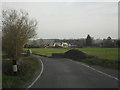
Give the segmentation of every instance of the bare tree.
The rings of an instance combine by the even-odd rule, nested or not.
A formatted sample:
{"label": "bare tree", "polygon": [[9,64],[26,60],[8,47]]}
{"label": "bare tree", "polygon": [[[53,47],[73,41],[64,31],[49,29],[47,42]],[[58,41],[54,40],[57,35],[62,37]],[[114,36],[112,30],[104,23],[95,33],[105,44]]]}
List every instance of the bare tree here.
{"label": "bare tree", "polygon": [[10,10],[3,10],[2,13],[2,36],[3,44],[3,48],[10,57],[17,58],[19,57],[23,47],[26,43],[28,39],[29,39],[33,37],[36,35],[36,31],[35,33],[36,30],[37,22],[36,20],[32,20],[28,18],[28,13],[24,11]]}

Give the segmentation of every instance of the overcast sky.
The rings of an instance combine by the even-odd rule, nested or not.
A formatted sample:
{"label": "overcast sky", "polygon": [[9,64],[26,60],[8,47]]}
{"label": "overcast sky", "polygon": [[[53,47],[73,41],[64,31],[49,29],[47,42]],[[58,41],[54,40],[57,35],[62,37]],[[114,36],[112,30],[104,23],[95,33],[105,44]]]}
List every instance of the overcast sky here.
{"label": "overcast sky", "polygon": [[99,38],[103,39],[104,38],[108,38],[106,37],[110,36],[113,38],[118,38],[118,3],[116,2],[26,2],[20,3],[22,2],[9,2],[11,3],[5,2],[7,3],[2,3],[3,6],[1,7],[4,9],[15,9],[19,10],[21,9],[26,11],[29,13],[30,17],[35,19],[38,21],[37,32],[37,38],[56,39],[54,38],[61,39],[71,39],[76,38],[74,39],[81,38],[86,38],[87,36],[87,34],[89,34],[96,39]]}

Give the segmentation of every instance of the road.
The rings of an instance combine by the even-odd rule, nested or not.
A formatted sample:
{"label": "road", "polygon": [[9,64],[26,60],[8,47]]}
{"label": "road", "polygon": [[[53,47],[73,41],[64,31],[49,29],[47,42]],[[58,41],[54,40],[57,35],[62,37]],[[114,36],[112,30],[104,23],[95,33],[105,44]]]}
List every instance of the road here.
{"label": "road", "polygon": [[35,82],[31,88],[118,88],[118,80],[115,80],[117,79],[110,77],[107,73],[107,75],[103,73],[101,73],[84,65],[83,64],[83,63],[70,60],[71,59],[66,59],[60,58],[62,59],[42,57],[39,56],[39,57],[42,61],[44,66],[43,72],[40,78]]}

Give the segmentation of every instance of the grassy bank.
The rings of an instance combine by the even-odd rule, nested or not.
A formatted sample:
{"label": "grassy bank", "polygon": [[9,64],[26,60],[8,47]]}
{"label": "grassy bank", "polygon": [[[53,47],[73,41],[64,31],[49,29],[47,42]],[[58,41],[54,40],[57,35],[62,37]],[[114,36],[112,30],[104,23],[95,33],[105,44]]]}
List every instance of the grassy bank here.
{"label": "grassy bank", "polygon": [[120,69],[120,62],[119,64],[117,60],[112,60],[106,59],[95,57],[87,58],[83,59],[77,58],[76,57],[71,55],[69,58],[69,56],[67,57],[65,55],[65,58],[68,58],[73,60],[83,62],[90,65],[98,65],[104,67],[116,69]]}
{"label": "grassy bank", "polygon": [[106,59],[94,58],[88,59],[90,58],[86,59],[81,59],[77,60],[91,65],[98,65],[104,67],[116,69],[119,69],[120,71],[120,66],[119,68],[120,65],[117,60],[110,60]]}
{"label": "grassy bank", "polygon": [[39,62],[36,57],[28,56],[30,57],[22,57],[21,60],[19,67],[19,70],[17,76],[14,76],[12,73],[12,63],[11,65],[12,61],[10,60],[4,60],[3,58],[3,69],[4,67],[3,71],[2,82],[3,80],[2,84],[2,87],[5,88],[19,88],[23,86],[31,77],[32,79],[32,77],[37,69],[39,68],[40,69],[41,68],[39,64]]}

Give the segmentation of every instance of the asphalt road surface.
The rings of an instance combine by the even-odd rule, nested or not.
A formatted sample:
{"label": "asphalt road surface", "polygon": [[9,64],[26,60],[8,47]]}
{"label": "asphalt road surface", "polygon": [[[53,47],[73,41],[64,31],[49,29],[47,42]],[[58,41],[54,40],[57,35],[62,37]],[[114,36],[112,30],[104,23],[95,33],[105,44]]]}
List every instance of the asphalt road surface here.
{"label": "asphalt road surface", "polygon": [[107,73],[107,75],[103,73],[101,73],[95,70],[90,68],[90,67],[85,66],[80,62],[73,61],[69,59],[57,59],[53,58],[41,57],[40,56],[38,57],[42,60],[44,67],[43,72],[40,78],[35,82],[31,88],[118,88],[118,80],[115,80],[117,79],[110,77]]}

